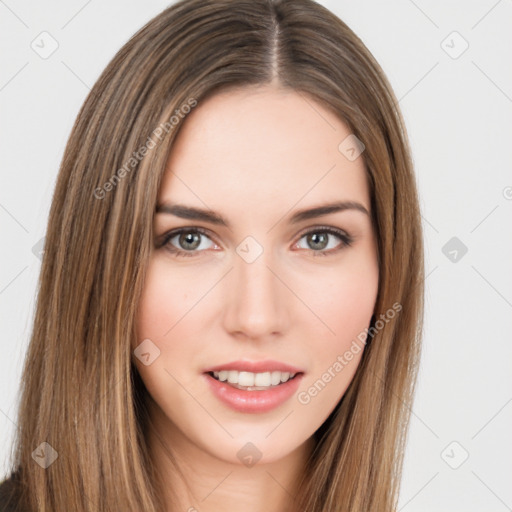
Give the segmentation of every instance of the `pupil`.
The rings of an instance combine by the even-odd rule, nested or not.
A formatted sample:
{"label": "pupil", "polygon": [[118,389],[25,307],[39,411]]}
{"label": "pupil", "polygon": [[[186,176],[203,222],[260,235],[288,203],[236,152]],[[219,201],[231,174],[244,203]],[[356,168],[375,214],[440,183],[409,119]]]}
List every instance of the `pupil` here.
{"label": "pupil", "polygon": [[[325,247],[325,243],[327,239],[327,234],[320,234],[315,233],[315,234],[310,235],[310,240],[313,240],[313,247],[314,245],[318,244],[320,245],[313,248],[321,249]],[[318,242],[319,237],[323,241]]]}
{"label": "pupil", "polygon": [[[186,248],[191,249],[197,248],[198,244],[199,243],[194,244],[194,238],[196,243],[197,242],[199,241],[199,235],[196,233],[188,233],[186,234],[181,236],[180,239],[180,244],[183,243],[183,244]],[[192,247],[187,247],[188,243],[192,245]],[[192,238],[192,241],[189,240]]]}

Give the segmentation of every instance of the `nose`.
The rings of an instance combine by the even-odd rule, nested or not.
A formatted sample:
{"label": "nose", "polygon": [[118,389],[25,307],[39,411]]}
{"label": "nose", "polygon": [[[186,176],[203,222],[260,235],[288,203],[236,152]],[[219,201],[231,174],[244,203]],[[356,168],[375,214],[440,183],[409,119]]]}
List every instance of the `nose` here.
{"label": "nose", "polygon": [[223,297],[223,308],[224,328],[233,336],[255,340],[284,334],[290,318],[290,302],[293,298],[293,293],[285,286],[286,279],[276,261],[271,258],[270,251],[265,251],[254,261],[248,262],[236,254],[233,260],[233,268],[227,277]]}

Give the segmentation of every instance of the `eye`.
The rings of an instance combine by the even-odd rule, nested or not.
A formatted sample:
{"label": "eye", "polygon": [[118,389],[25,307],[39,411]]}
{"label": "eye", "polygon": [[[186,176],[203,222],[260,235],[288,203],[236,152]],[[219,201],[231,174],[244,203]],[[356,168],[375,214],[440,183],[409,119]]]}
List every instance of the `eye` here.
{"label": "eye", "polygon": [[[208,238],[206,231],[200,228],[195,227],[193,228],[182,228],[171,232],[163,236],[162,240],[158,246],[161,247],[165,246],[167,250],[176,256],[193,256],[198,252],[197,248],[201,250],[211,248],[211,245],[205,244],[202,242],[201,238]],[[176,240],[177,248],[173,243],[174,238]],[[180,247],[186,249],[181,251]]]}
{"label": "eye", "polygon": [[[161,241],[157,244],[157,248],[164,247],[172,254],[178,257],[184,256],[187,257],[194,256],[203,250],[211,248],[216,245],[210,238],[207,231],[198,227],[189,227],[175,230],[162,236]],[[333,254],[351,245],[353,241],[352,237],[342,230],[330,227],[316,227],[304,233],[300,236],[300,240],[305,238],[310,247],[298,247],[313,252],[313,256],[325,256]],[[329,242],[334,237],[338,238],[341,242],[333,247]],[[211,244],[203,243],[202,239],[207,239]],[[324,249],[332,249],[327,251]]]}
{"label": "eye", "polygon": [[[304,248],[313,252],[313,256],[325,256],[333,254],[351,245],[353,241],[352,237],[345,232],[336,228],[328,227],[316,227],[301,235],[301,240],[305,238],[309,247]],[[335,237],[341,240],[341,244],[335,245],[329,244],[329,237]],[[334,249],[327,251],[325,249]]]}

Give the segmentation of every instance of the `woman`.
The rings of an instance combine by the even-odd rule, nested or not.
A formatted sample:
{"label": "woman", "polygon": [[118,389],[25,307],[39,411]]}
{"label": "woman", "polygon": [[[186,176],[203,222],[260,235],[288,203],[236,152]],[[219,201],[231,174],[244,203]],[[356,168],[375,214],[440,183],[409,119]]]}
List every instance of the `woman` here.
{"label": "woman", "polygon": [[82,107],[65,150],[49,218],[34,327],[24,369],[12,477],[3,487],[4,501],[25,510],[244,510],[329,512],[338,511],[388,511],[396,508],[407,428],[419,360],[423,304],[423,252],[419,207],[406,131],[389,83],[366,47],[342,21],[312,0],[184,0],[169,7],[135,34],[107,66]]}

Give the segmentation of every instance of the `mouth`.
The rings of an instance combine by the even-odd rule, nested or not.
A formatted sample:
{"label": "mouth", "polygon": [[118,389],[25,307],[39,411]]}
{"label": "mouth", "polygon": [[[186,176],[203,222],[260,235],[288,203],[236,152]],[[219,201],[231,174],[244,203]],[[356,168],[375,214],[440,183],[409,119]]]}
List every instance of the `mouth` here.
{"label": "mouth", "polygon": [[273,371],[261,372],[257,373],[245,371],[229,370],[223,370],[219,371],[209,371],[205,373],[215,380],[223,383],[233,388],[248,391],[258,391],[271,390],[279,387],[303,375],[303,372],[295,372]]}
{"label": "mouth", "polygon": [[267,413],[287,403],[299,388],[304,372],[291,372],[275,370],[256,373],[227,369],[229,370],[213,370],[202,372],[206,382],[214,396],[226,406],[239,413]]}

